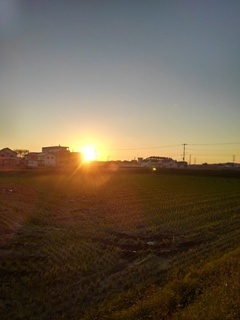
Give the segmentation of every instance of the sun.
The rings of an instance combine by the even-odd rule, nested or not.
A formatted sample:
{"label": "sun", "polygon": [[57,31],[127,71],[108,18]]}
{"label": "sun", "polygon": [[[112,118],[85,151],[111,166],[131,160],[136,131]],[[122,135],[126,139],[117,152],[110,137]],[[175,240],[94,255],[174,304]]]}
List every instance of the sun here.
{"label": "sun", "polygon": [[82,148],[83,160],[86,162],[92,161],[96,160],[96,148],[93,146],[85,146]]}

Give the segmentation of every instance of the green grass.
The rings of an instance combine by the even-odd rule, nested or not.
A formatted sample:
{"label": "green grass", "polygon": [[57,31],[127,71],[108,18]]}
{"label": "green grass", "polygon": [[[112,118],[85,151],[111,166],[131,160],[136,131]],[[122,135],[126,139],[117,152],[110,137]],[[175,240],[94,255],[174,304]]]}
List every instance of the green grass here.
{"label": "green grass", "polygon": [[0,311],[1,319],[74,319],[78,320],[107,319],[231,319],[240,319],[240,288],[239,284],[240,272],[240,180],[230,176],[170,174],[95,171],[71,174],[62,172],[34,172],[0,173]]}

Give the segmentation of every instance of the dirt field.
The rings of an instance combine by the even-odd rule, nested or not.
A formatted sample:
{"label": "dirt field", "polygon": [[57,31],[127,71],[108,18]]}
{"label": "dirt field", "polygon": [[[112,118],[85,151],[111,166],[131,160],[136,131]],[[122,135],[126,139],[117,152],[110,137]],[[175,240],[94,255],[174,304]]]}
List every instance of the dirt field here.
{"label": "dirt field", "polygon": [[240,180],[233,174],[183,171],[167,172],[99,170],[75,172],[48,171],[0,172],[0,309],[1,319],[190,319],[240,319],[240,288],[239,284],[240,272]]}

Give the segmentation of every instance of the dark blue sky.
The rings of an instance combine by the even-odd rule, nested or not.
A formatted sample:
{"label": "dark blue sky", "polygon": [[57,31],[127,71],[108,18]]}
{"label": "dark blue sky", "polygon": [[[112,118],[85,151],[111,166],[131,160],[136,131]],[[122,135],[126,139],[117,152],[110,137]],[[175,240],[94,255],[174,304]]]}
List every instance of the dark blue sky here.
{"label": "dark blue sky", "polygon": [[[102,158],[123,159],[154,154],[172,156],[177,159],[181,159],[182,143],[196,144],[211,143],[240,142],[239,122],[240,118],[240,36],[240,2],[231,0],[227,1],[175,1],[128,1],[96,1],[44,1],[2,0],[0,4],[0,71],[1,121],[0,147],[23,148],[39,151],[43,145],[67,144],[72,149],[78,150],[84,144],[96,145]],[[233,145],[216,145],[216,148],[188,147],[188,153],[197,158],[199,162],[230,161],[233,153],[240,156],[239,144]],[[179,145],[179,147],[151,149],[151,147]]]}

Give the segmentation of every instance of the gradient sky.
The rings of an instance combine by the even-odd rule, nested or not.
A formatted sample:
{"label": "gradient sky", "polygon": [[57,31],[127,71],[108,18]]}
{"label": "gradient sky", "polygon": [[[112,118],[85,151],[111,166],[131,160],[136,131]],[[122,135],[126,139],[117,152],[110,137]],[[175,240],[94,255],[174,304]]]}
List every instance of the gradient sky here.
{"label": "gradient sky", "polygon": [[78,151],[84,144],[96,145],[99,159],[104,160],[130,159],[152,155],[169,156],[181,161],[183,150],[182,143],[186,143],[186,160],[197,163],[234,161],[240,162],[240,0],[143,0],[82,0],[77,1],[51,0],[32,1],[22,0],[0,0],[0,147],[23,148],[33,151],[41,151],[42,146],[59,145],[69,146],[71,150]]}

